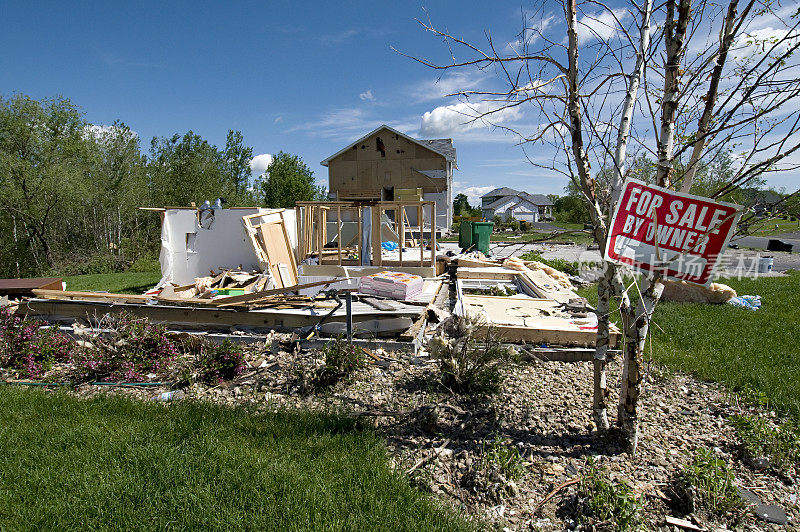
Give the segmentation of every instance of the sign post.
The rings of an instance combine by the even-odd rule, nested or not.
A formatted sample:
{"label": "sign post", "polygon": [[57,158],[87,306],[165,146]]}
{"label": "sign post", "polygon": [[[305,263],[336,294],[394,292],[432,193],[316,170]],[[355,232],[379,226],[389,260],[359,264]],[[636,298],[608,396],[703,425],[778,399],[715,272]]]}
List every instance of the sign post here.
{"label": "sign post", "polygon": [[711,283],[714,271],[720,261],[742,213],[742,207],[734,204],[714,201],[708,198],[675,191],[652,185],[636,179],[628,179],[625,183],[612,220],[605,252],[606,260],[635,268],[647,274],[660,273],[665,277],[706,286]]}

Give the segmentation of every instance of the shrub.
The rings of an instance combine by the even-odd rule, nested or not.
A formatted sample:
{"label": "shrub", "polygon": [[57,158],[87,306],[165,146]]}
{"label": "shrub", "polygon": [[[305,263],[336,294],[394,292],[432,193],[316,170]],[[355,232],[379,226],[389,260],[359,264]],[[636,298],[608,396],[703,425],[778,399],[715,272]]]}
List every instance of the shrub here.
{"label": "shrub", "polygon": [[724,519],[732,523],[738,522],[744,514],[745,505],[734,482],[734,474],[722,459],[716,457],[710,450],[701,448],[695,454],[692,459],[683,469],[676,479],[674,491],[676,498],[674,502],[681,506],[686,513],[701,513]]}
{"label": "shrub", "polygon": [[215,384],[232,379],[241,374],[245,367],[243,351],[240,345],[227,339],[218,345],[208,341],[199,341],[198,352],[199,376],[202,381]]}
{"label": "shrub", "polygon": [[642,522],[642,504],[629,485],[625,481],[616,482],[609,479],[607,473],[590,460],[580,480],[577,497],[578,501],[577,509],[579,520],[587,524],[592,525],[603,523],[614,525],[611,529],[623,531],[640,529]]}
{"label": "shrub", "polygon": [[755,416],[732,416],[731,422],[742,442],[745,454],[751,462],[757,459],[766,459],[769,467],[777,471],[788,472],[800,464],[800,428],[793,420],[788,420],[776,426],[771,425],[766,418]]}
{"label": "shrub", "polygon": [[496,469],[508,480],[517,480],[523,477],[527,471],[522,457],[517,447],[509,443],[509,439],[496,435],[492,440],[484,441],[482,445],[482,466],[485,470]]}
{"label": "shrub", "polygon": [[115,333],[108,338],[99,335],[92,338],[91,343],[75,353],[74,361],[79,377],[87,380],[127,381],[134,382],[145,381],[149,373],[160,374],[166,372],[179,353],[177,346],[167,337],[167,332],[165,326],[154,324],[146,319],[133,317],[127,314],[105,316],[101,327],[113,329]]}
{"label": "shrub", "polygon": [[20,317],[15,315],[9,310],[0,310],[0,365],[18,370],[21,376],[39,378],[57,361],[65,361],[69,360],[76,344],[66,335],[61,333],[54,327],[46,327],[43,322]]}
{"label": "shrub", "polygon": [[467,317],[451,319],[443,328],[447,336],[436,336],[430,342],[429,346],[432,357],[438,360],[441,383],[453,392],[467,394],[474,393],[493,394],[499,391],[502,380],[501,368],[516,359],[516,352],[511,348],[503,346],[489,328],[484,334],[480,332],[481,327],[477,320]]}
{"label": "shrub", "polygon": [[314,386],[318,388],[323,388],[332,386],[342,380],[351,378],[356,371],[366,365],[366,361],[362,350],[356,346],[351,345],[341,338],[337,338],[324,345],[321,351],[324,358],[324,365],[317,369],[314,378]]}

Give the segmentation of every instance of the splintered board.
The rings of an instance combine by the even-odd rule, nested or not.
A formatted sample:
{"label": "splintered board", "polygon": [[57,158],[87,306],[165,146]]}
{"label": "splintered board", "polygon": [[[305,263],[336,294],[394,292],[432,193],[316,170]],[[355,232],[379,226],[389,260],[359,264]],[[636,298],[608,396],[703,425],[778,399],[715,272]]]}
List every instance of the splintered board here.
{"label": "splintered board", "polygon": [[285,226],[281,220],[276,222],[269,222],[262,224],[258,227],[259,234],[264,245],[270,269],[277,287],[282,288],[288,286],[292,286],[297,284],[297,270]]}
{"label": "splintered board", "polygon": [[[596,326],[592,327],[588,319],[575,318],[564,312],[557,301],[545,299],[463,295],[461,299],[465,312],[490,325],[478,328],[483,331],[490,330],[507,342],[524,342],[537,344],[593,346],[596,340],[597,332]],[[610,337],[610,347],[615,346],[619,335],[619,330],[612,326]]]}

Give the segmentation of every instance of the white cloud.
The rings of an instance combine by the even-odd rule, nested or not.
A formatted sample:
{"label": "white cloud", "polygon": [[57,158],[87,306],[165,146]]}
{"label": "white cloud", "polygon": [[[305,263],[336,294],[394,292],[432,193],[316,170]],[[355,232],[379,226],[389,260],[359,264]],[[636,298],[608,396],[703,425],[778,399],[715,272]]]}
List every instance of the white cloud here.
{"label": "white cloud", "polygon": [[138,134],[132,130],[128,130],[112,125],[101,125],[89,124],[83,127],[83,136],[87,139],[91,137],[98,141],[127,132],[128,135],[133,139],[138,138]]}
{"label": "white cloud", "polygon": [[384,123],[406,134],[413,136],[417,133],[417,126],[408,120],[382,120],[378,117],[373,117],[372,113],[362,108],[337,108],[330,111],[319,119],[306,122],[290,129],[289,132],[306,132],[312,136],[337,140],[338,141],[355,139],[360,137]]}
{"label": "white cloud", "polygon": [[436,79],[431,79],[420,82],[411,88],[409,92],[416,102],[423,102],[437,100],[462,91],[472,90],[478,87],[483,81],[487,79],[487,76],[480,73],[466,72],[453,72]]}
{"label": "white cloud", "polygon": [[359,94],[359,98],[363,101],[375,101],[375,97],[373,95],[371,89],[368,90]]}
{"label": "white cloud", "polygon": [[617,21],[624,22],[631,14],[624,10],[613,10],[611,11],[604,11],[594,14],[586,14],[578,21],[577,32],[579,43],[584,44],[594,39],[599,39],[607,41],[616,35],[621,30]]}
{"label": "white cloud", "polygon": [[273,159],[271,154],[263,153],[265,154],[259,154],[252,158],[249,164],[252,172],[254,176],[259,176],[265,173],[266,170],[271,163]]}
{"label": "white cloud", "polygon": [[491,186],[463,186],[466,184],[455,180],[453,184],[454,195],[461,193],[467,196],[469,204],[474,207],[480,206],[481,202],[480,197],[497,187]]}
{"label": "white cloud", "polygon": [[[423,137],[450,136],[459,136],[477,130],[485,130],[492,125],[508,123],[521,118],[523,114],[519,107],[503,107],[503,102],[484,101],[473,104],[464,102],[452,105],[438,107],[433,110],[423,114],[420,133]],[[477,118],[487,113],[491,113],[483,118]]]}
{"label": "white cloud", "polygon": [[739,36],[731,47],[731,55],[737,62],[746,62],[756,57],[768,53],[773,57],[779,56],[785,52],[800,39],[800,33],[796,32],[792,33],[789,30],[766,27],[745,33]]}
{"label": "white cloud", "polygon": [[282,116],[278,116],[274,119],[273,123],[276,124],[282,121],[283,119],[283,117]]}

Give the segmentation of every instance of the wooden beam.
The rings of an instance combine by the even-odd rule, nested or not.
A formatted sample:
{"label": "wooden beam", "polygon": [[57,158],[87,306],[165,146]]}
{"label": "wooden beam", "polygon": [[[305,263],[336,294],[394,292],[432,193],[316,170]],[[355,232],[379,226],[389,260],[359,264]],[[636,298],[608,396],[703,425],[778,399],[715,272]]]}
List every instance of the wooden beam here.
{"label": "wooden beam", "polygon": [[395,218],[399,217],[399,259],[401,265],[403,265],[403,248],[405,244],[405,224],[404,209],[402,206],[400,212],[395,211]]}
{"label": "wooden beam", "polygon": [[424,266],[424,244],[423,231],[424,211],[424,207],[420,205],[417,207],[417,211],[418,223],[420,227],[420,240],[419,244],[420,248],[420,261],[419,266]]}
{"label": "wooden beam", "polygon": [[219,298],[213,301],[214,306],[221,307],[225,307],[247,303],[259,300],[269,296],[295,291],[302,289],[331,284],[341,281],[347,280],[347,278],[333,278],[328,280],[302,284],[288,287],[268,289],[248,294]]}
{"label": "wooden beam", "polygon": [[341,206],[337,206],[337,241],[338,261],[338,265],[341,266],[342,264],[342,246],[341,237],[342,239],[341,232]]}

